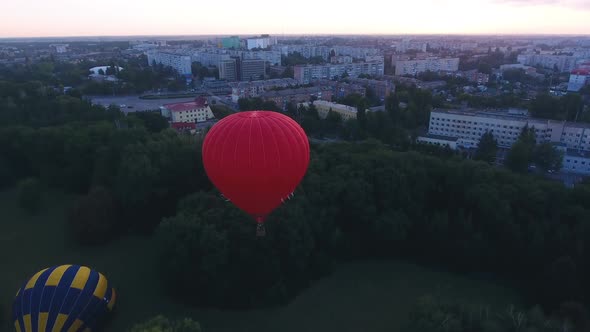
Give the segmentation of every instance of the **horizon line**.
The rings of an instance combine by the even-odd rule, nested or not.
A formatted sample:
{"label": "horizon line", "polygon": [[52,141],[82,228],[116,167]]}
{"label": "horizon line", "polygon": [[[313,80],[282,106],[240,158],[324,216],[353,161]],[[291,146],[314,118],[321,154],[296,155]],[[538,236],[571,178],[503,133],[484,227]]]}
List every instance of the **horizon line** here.
{"label": "horizon line", "polygon": [[207,37],[244,36],[252,36],[252,38],[258,37],[265,34],[271,36],[277,37],[284,36],[314,36],[319,37],[342,36],[377,36],[382,37],[405,36],[450,36],[489,37],[501,36],[522,37],[581,37],[590,38],[590,33],[278,33],[274,34],[266,33],[248,33],[244,34],[232,33],[216,33],[214,34],[142,34],[120,35],[72,35],[66,36],[62,35],[46,36],[20,36],[0,37],[0,41],[12,40],[35,39],[82,38],[127,38],[150,37],[154,38],[186,37]]}

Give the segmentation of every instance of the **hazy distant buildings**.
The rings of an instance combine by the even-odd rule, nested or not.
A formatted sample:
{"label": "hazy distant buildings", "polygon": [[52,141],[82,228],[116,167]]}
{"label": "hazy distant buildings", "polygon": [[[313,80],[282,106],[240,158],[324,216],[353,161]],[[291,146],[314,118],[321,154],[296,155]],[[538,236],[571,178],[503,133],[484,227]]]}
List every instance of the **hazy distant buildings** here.
{"label": "hazy distant buildings", "polygon": [[221,39],[221,44],[222,48],[229,49],[239,49],[240,47],[240,38],[237,36],[232,36],[228,37],[225,37]]}
{"label": "hazy distant buildings", "polygon": [[419,60],[400,60],[395,62],[395,75],[401,76],[406,75],[414,76],[420,73],[428,71],[438,72],[441,71],[450,72],[454,72],[458,71],[459,67],[459,58],[429,58],[431,59]]}
{"label": "hazy distant buildings", "polygon": [[68,52],[69,44],[51,44],[50,47],[51,48],[57,53],[64,53]]}
{"label": "hazy distant buildings", "polygon": [[258,51],[238,51],[233,54],[239,56],[245,60],[263,60],[271,65],[281,65],[281,55],[280,51],[264,50]]}
{"label": "hazy distant buildings", "polygon": [[517,56],[517,61],[521,64],[531,66],[540,66],[544,68],[551,69],[556,69],[560,72],[570,72],[576,68],[577,62],[581,60],[580,58],[575,56],[561,55],[532,54],[531,54],[522,54]]}
{"label": "hazy distant buildings", "polygon": [[229,54],[198,51],[191,55],[191,62],[198,62],[202,64],[200,65],[207,66],[219,66],[222,61],[231,59]]}
{"label": "hazy distant buildings", "polygon": [[233,57],[229,59],[221,61],[219,65],[219,78],[228,81],[251,81],[264,79],[266,67],[264,60],[243,60],[239,57]]}
{"label": "hazy distant buildings", "polygon": [[330,58],[330,62],[333,64],[337,64],[352,63],[353,61],[352,57],[350,56],[333,56]]}
{"label": "hazy distant buildings", "polygon": [[358,62],[360,63],[336,64],[314,65],[299,65],[294,67],[294,78],[301,83],[306,84],[315,80],[339,78],[349,76],[347,77],[355,78],[362,74],[374,76],[380,76],[384,75],[384,62]]}
{"label": "hazy distant buildings", "polygon": [[147,51],[148,63],[151,66],[155,64],[160,64],[171,67],[175,70],[182,75],[191,75],[191,57],[187,55],[182,55],[164,52],[160,52],[153,50]]}
{"label": "hazy distant buildings", "polygon": [[336,46],[330,47],[326,46],[304,45],[284,45],[278,47],[282,55],[286,56],[290,54],[297,53],[301,54],[304,58],[320,57],[325,60],[328,61],[332,52],[337,56],[349,56],[355,59],[364,59],[368,56],[380,55],[380,50],[372,48],[363,48],[347,46]]}
{"label": "hazy distant buildings", "polygon": [[248,38],[246,41],[247,49],[250,50],[257,48],[265,49],[270,47],[271,46],[276,45],[276,38],[268,36],[262,36],[264,37],[252,38]]}

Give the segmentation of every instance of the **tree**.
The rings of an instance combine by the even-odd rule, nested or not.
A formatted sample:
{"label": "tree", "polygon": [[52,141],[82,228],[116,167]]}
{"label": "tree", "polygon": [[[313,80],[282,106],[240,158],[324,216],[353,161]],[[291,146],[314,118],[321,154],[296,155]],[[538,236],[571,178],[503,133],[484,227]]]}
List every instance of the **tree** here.
{"label": "tree", "polygon": [[533,157],[533,162],[544,170],[555,170],[557,171],[561,169],[563,160],[563,156],[551,143],[545,142],[540,144],[535,147]]}
{"label": "tree", "polygon": [[535,128],[525,125],[522,130],[517,141],[511,147],[506,158],[506,166],[513,171],[523,173],[527,171],[529,165],[533,160],[533,155],[536,143],[536,139]]}
{"label": "tree", "polygon": [[36,214],[39,210],[41,206],[42,196],[42,192],[40,183],[38,179],[32,178],[27,178],[19,182],[17,186],[17,197],[19,206],[27,212],[32,214]]}
{"label": "tree", "polygon": [[68,215],[68,222],[69,230],[74,241],[80,244],[87,245],[94,245],[103,244],[109,242],[115,235],[118,224],[118,211],[116,203],[108,190],[104,188],[99,187],[92,189],[87,196],[80,198]]}
{"label": "tree", "polygon": [[482,73],[490,75],[492,74],[492,66],[489,64],[484,62],[480,62],[477,69],[480,73]]}
{"label": "tree", "polygon": [[487,131],[487,132],[483,134],[479,142],[478,147],[475,153],[475,159],[484,161],[489,163],[493,163],[496,158],[497,150],[498,149],[496,140],[491,132]]}
{"label": "tree", "polygon": [[201,332],[201,328],[199,323],[194,321],[190,318],[186,318],[179,320],[174,320],[172,321],[165,317],[161,315],[159,315],[143,323],[137,324],[130,329],[129,332]]}
{"label": "tree", "polygon": [[524,142],[520,140],[513,144],[507,155],[506,159],[505,164],[509,169],[515,172],[522,173],[526,172],[529,164],[532,159],[531,148]]}
{"label": "tree", "polygon": [[129,115],[128,114],[128,118],[134,118],[138,119],[142,126],[146,128],[150,132],[154,133],[158,133],[165,129],[169,127],[168,121],[161,115],[159,111],[146,111],[144,112],[135,112]]}

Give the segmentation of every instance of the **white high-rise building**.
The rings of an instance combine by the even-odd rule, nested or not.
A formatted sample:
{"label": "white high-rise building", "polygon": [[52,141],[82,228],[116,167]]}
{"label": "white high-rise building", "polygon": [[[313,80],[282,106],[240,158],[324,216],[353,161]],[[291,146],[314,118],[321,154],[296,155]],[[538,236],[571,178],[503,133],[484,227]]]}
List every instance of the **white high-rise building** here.
{"label": "white high-rise building", "polygon": [[250,50],[256,48],[260,48],[264,49],[277,44],[276,38],[272,37],[268,37],[264,36],[266,37],[252,38],[248,38],[246,41],[247,49]]}

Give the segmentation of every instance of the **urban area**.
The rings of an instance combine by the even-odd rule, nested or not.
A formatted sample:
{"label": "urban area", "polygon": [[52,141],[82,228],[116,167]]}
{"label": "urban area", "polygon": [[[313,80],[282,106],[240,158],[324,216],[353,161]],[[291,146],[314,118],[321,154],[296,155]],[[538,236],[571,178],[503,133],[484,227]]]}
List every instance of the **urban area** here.
{"label": "urban area", "polygon": [[[489,332],[497,331],[590,332],[590,103],[590,36],[296,35],[264,34],[178,37],[85,37],[0,39],[0,249],[0,330],[45,332],[47,323],[56,331],[89,331],[96,312],[115,313],[99,327],[116,332],[328,331]],[[214,181],[207,157],[207,136],[233,115],[256,110],[278,112],[300,126],[309,139],[309,167],[300,184],[267,219],[264,238],[254,236],[255,222],[232,204],[233,199]],[[54,315],[40,283],[56,294],[67,288],[61,310]],[[220,139],[238,156],[237,133]],[[82,300],[98,309],[77,311]]]}

